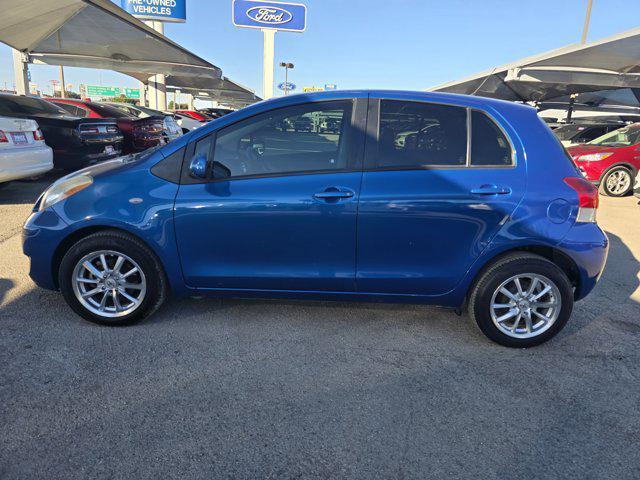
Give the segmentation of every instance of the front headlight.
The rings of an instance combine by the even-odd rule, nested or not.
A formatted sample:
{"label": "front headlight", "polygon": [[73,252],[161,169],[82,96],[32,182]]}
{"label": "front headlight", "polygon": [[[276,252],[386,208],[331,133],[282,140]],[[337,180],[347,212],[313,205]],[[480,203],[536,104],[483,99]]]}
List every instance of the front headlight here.
{"label": "front headlight", "polygon": [[64,177],[52,184],[45,192],[39,207],[40,212],[41,211],[58,202],[71,196],[89,186],[93,183],[93,177],[87,174],[81,174],[68,177]]}
{"label": "front headlight", "polygon": [[599,161],[607,158],[614,154],[612,153],[614,152],[598,152],[600,153],[596,153],[581,155],[576,160],[589,162],[592,161]]}

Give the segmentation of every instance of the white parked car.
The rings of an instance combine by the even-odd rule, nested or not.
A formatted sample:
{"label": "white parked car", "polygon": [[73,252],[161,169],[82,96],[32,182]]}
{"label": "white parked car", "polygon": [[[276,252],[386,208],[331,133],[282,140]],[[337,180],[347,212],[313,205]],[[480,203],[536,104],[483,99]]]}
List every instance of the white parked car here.
{"label": "white parked car", "polygon": [[53,150],[45,144],[43,135],[36,121],[27,119],[0,117],[0,183],[23,178],[29,178],[43,174],[53,168]]}
{"label": "white parked car", "polygon": [[173,116],[178,124],[182,129],[184,134],[188,132],[186,131],[191,131],[196,129],[205,124],[201,122],[187,116],[174,112],[164,112],[169,115],[173,115]]}
{"label": "white parked car", "polygon": [[635,183],[633,188],[633,192],[636,197],[640,199],[640,174],[635,176]]}

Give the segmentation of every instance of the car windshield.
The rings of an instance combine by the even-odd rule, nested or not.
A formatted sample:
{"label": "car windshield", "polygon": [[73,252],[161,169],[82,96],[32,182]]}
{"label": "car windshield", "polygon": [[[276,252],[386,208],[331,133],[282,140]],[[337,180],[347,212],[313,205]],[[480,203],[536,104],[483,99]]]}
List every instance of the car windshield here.
{"label": "car windshield", "polygon": [[587,143],[588,145],[605,146],[620,147],[629,146],[638,143],[640,140],[640,125],[632,128],[628,127],[624,127],[601,136]]}
{"label": "car windshield", "polygon": [[55,114],[68,116],[69,113],[57,106],[47,101],[38,98],[13,95],[0,95],[0,114],[4,114],[8,115],[15,114]]}
{"label": "car windshield", "polygon": [[136,105],[134,108],[142,112],[147,115],[152,116],[164,116],[166,115],[162,112],[145,107]]}
{"label": "car windshield", "polygon": [[123,110],[109,105],[105,105],[96,103],[91,103],[87,105],[102,117],[117,118],[132,118],[132,116]]}
{"label": "car windshield", "polygon": [[561,140],[569,140],[577,134],[587,128],[586,126],[582,125],[565,125],[558,128],[554,131],[555,135]]}

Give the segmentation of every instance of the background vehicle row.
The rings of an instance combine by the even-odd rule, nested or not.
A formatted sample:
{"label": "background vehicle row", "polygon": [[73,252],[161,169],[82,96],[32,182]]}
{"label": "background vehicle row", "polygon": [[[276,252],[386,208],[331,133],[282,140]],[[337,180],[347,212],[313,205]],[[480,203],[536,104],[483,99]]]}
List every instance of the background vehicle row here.
{"label": "background vehicle row", "polygon": [[124,136],[123,149],[124,154],[139,152],[166,142],[164,130],[164,116],[160,114],[141,118],[132,116],[121,109],[105,104],[69,99],[52,99],[51,102],[66,110],[72,115],[84,118],[100,118],[115,119],[118,127]]}
{"label": "background vehicle row", "polygon": [[83,118],[72,116],[66,111],[48,101],[39,98],[23,96],[0,94],[0,116],[31,119],[37,121],[46,143],[53,149],[54,167],[69,170],[74,170],[95,162],[116,157],[122,154],[123,144],[123,136],[114,119],[89,118]]}

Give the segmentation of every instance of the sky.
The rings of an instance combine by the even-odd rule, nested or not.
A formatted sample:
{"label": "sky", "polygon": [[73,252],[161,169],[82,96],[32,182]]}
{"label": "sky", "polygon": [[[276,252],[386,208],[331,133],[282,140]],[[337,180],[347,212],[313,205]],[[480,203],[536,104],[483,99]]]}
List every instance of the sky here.
{"label": "sky", "polygon": [[[278,32],[275,43],[275,62],[285,61],[296,64],[288,78],[299,88],[334,83],[340,88],[372,88],[422,90],[512,61],[580,41],[587,0],[295,0],[308,6],[307,29],[304,33]],[[262,33],[258,30],[234,27],[231,21],[231,0],[187,0],[187,23],[165,25],[165,35],[223,70],[223,75],[261,94],[262,70]],[[594,0],[588,42],[640,26],[640,2],[625,0]],[[66,67],[65,78],[77,90],[79,83],[129,87],[138,87],[137,81],[130,77],[112,72]],[[32,79],[46,94],[50,80],[59,78],[57,67],[30,65]],[[11,50],[0,43],[0,88],[13,86]],[[276,66],[275,84],[284,80],[284,70]]]}

